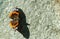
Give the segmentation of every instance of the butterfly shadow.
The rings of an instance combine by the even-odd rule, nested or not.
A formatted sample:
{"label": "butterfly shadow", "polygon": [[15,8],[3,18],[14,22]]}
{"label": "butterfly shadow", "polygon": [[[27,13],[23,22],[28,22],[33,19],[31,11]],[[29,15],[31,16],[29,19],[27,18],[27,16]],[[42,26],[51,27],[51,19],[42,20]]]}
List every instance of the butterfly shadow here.
{"label": "butterfly shadow", "polygon": [[17,8],[19,13],[19,24],[17,30],[19,32],[27,39],[29,39],[30,33],[28,27],[26,26],[30,24],[26,23],[26,17],[23,11],[21,10],[23,9]]}

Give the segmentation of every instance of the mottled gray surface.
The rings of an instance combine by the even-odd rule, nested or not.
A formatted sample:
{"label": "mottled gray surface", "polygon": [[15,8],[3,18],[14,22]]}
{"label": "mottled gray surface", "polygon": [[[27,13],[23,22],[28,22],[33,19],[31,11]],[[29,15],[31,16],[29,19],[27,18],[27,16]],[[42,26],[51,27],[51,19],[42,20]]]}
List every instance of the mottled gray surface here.
{"label": "mottled gray surface", "polygon": [[29,39],[60,39],[60,2],[58,3],[57,4],[56,0],[0,0],[0,39],[25,39],[23,35],[17,31],[15,32],[11,27],[10,29],[9,24],[10,18],[8,16],[9,12],[12,11],[12,8],[16,7],[16,6],[22,9],[24,12],[26,16],[26,19],[27,23],[31,24],[29,25],[28,26],[30,34],[30,35]]}

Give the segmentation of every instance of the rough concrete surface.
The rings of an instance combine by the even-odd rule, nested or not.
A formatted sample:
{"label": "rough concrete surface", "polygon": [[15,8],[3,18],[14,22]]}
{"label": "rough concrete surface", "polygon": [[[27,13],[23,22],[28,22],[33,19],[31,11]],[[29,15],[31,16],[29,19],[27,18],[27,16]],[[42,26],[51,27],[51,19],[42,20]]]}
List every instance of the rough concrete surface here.
{"label": "rough concrete surface", "polygon": [[[23,34],[20,33],[20,32],[16,31],[15,30],[9,27],[9,22],[10,22],[10,19],[8,15],[10,11],[12,11],[12,9],[17,6],[18,8],[21,8],[23,11],[26,17],[26,22],[31,25],[27,25],[29,31],[28,33],[27,32],[25,36],[27,36],[28,33],[30,33],[30,35],[29,35],[29,39],[60,39],[60,0],[0,0],[0,39],[26,39],[23,35]],[[28,39],[28,38],[27,39]]]}

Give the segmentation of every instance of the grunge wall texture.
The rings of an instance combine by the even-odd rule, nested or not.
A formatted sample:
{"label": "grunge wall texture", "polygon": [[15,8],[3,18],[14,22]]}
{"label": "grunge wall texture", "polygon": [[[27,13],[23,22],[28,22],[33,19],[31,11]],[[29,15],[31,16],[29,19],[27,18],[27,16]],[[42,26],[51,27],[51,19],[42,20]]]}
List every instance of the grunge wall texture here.
{"label": "grunge wall texture", "polygon": [[29,39],[60,39],[60,0],[0,0],[0,39],[25,39],[25,38],[22,34],[17,31],[15,31],[11,28],[9,27],[9,23],[10,19],[8,15],[10,11],[12,11],[13,8],[17,6],[19,8],[21,8],[26,16],[26,20],[28,24],[31,24],[27,26],[29,30],[30,34]]}

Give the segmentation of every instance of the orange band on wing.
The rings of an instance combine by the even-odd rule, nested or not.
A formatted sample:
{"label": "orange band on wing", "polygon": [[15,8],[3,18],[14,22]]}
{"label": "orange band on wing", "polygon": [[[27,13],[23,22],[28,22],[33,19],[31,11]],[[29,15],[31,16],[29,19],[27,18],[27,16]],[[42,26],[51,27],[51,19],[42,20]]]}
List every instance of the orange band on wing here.
{"label": "orange band on wing", "polygon": [[10,21],[10,27],[15,29],[18,25],[18,22],[12,23],[14,22]]}
{"label": "orange band on wing", "polygon": [[10,12],[9,17],[12,17],[14,15],[19,15],[19,13],[15,11],[16,12]]}

